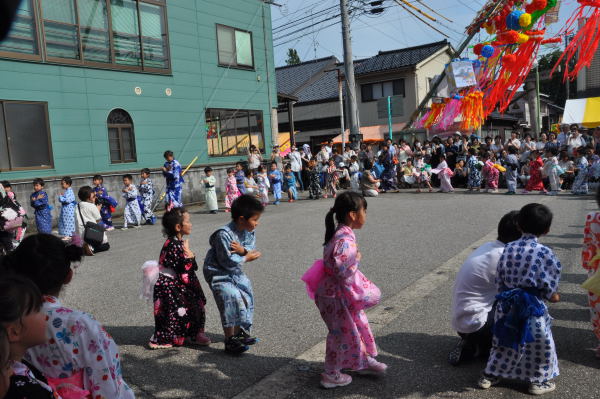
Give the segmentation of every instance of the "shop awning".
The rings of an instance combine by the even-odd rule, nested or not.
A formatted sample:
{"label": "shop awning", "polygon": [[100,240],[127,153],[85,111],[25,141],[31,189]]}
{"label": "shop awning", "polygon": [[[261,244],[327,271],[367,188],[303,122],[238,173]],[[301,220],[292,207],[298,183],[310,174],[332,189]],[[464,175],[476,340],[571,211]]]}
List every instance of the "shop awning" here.
{"label": "shop awning", "polygon": [[563,118],[563,123],[568,124],[577,124],[589,128],[600,127],[600,97],[596,97],[592,98],[576,99],[566,101]]}

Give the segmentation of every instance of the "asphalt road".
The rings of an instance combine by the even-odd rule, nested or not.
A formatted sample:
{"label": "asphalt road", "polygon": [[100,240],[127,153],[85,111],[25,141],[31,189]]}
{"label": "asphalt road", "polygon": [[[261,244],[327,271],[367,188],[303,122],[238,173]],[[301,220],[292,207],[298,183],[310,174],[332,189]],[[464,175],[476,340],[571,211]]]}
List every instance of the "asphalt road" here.
{"label": "asphalt road", "polygon": [[[351,386],[327,392],[318,386],[326,330],[315,306],[307,297],[300,276],[322,253],[325,214],[334,200],[302,201],[268,208],[257,230],[257,246],[263,255],[261,259],[248,265],[246,271],[253,283],[256,302],[254,334],[262,341],[241,357],[232,357],[224,354],[218,312],[210,291],[201,277],[207,299],[207,333],[216,343],[205,349],[180,348],[157,351],[147,349],[146,344],[153,330],[152,306],[139,299],[140,267],[146,260],[157,259],[164,240],[159,226],[111,232],[109,238],[112,247],[110,251],[85,260],[62,295],[67,304],[89,312],[105,325],[121,348],[125,379],[141,398],[229,398],[233,397],[306,398],[326,397],[353,398],[443,397],[517,397],[527,391],[524,385],[506,383],[485,392],[475,388],[478,374],[485,364],[477,362],[458,369],[447,365],[445,356],[458,340],[450,326],[449,310],[454,273],[474,246],[495,237],[494,232],[501,216],[530,202],[545,202],[556,214],[552,232],[541,240],[552,247],[563,263],[562,302],[551,307],[562,375],[557,380],[557,391],[547,397],[589,398],[597,394],[598,361],[590,350],[595,344],[588,319],[585,295],[578,285],[585,279],[579,260],[585,212],[597,209],[591,198],[562,195],[553,198],[534,195],[469,194],[458,192],[454,194],[389,194],[369,200],[367,224],[357,234],[363,258],[362,271],[383,290],[383,303],[370,313],[381,353],[379,358],[391,366],[386,378],[356,378]],[[201,264],[208,247],[208,237],[218,227],[228,222],[229,214],[208,215],[192,207],[193,232],[189,241]]]}

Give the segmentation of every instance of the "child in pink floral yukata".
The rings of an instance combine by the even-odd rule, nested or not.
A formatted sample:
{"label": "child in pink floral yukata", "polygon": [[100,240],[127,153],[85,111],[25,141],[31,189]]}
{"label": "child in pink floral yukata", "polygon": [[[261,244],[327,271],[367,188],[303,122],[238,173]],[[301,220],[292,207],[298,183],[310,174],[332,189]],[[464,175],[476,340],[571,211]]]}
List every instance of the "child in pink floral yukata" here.
{"label": "child in pink floral yukata", "polygon": [[[321,385],[326,388],[333,388],[350,384],[352,380],[350,375],[342,373],[341,369],[348,369],[363,374],[384,374],[387,368],[386,364],[376,361],[377,351],[374,339],[364,310],[378,304],[381,295],[380,290],[362,274],[359,268],[361,257],[353,230],[362,228],[366,220],[367,201],[360,194],[353,192],[344,192],[336,198],[335,203],[326,216],[326,224],[325,245],[323,259],[323,274],[316,287],[315,302],[329,331],[326,343],[325,372],[321,376]],[[334,217],[337,222],[336,228]]]}
{"label": "child in pink floral yukata", "polygon": [[69,283],[73,276],[72,263],[81,261],[83,253],[81,246],[67,245],[58,237],[46,234],[37,234],[26,237],[16,250],[2,259],[0,273],[11,272],[29,278],[39,289],[43,296],[42,312],[47,316],[46,332],[47,342],[28,349],[24,357],[27,362],[43,373],[51,387],[55,389],[61,397],[72,399],[86,398],[101,399],[134,399],[134,394],[123,379],[119,349],[114,341],[101,324],[88,314],[62,305],[58,296],[64,285]]}

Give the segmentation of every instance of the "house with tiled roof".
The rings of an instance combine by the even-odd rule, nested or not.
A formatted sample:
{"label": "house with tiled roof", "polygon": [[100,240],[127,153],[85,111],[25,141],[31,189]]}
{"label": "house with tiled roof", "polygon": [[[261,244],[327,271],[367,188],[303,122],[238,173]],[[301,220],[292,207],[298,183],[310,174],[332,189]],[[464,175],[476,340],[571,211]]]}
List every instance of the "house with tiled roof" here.
{"label": "house with tiled roof", "polygon": [[[392,98],[392,129],[396,138],[429,90],[431,81],[451,59],[452,47],[446,40],[414,47],[388,51],[381,51],[376,56],[354,61],[357,98],[361,131],[366,140],[383,140],[389,134],[388,121],[387,96]],[[314,146],[331,138],[340,139],[341,129],[341,111],[339,101],[338,76],[344,76],[344,64],[332,56],[283,67],[276,68],[278,93],[297,98],[293,111],[294,128],[296,144],[308,143]],[[287,109],[289,101],[281,104],[278,114],[279,132],[289,132],[290,128]],[[345,89],[343,89],[344,115],[348,114]],[[344,124],[347,132],[347,120]]]}

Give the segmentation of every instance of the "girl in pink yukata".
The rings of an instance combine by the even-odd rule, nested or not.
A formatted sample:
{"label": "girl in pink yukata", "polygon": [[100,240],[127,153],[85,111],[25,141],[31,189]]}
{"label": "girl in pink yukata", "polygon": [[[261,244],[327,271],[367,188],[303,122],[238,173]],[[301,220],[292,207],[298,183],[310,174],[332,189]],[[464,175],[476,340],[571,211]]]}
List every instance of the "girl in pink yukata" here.
{"label": "girl in pink yukata", "polygon": [[[345,386],[352,382],[351,376],[340,371],[344,368],[363,374],[384,374],[387,368],[386,364],[376,361],[377,351],[374,338],[364,310],[377,304],[381,296],[380,290],[362,274],[359,268],[361,257],[353,230],[362,228],[366,220],[367,201],[359,193],[347,191],[337,197],[334,206],[326,215],[326,229],[323,259],[323,276],[319,282],[315,294],[315,302],[329,331],[326,343],[325,372],[321,374],[321,385],[326,388]],[[336,228],[334,217],[337,222]]]}
{"label": "girl in pink yukata", "polygon": [[228,168],[227,170],[226,191],[225,202],[226,212],[231,212],[231,205],[241,194],[238,188],[236,179],[235,174],[235,168]]}
{"label": "girl in pink yukata", "polygon": [[486,192],[498,192],[498,185],[500,173],[498,169],[494,165],[493,159],[493,155],[490,151],[483,154],[483,159],[484,165],[482,171],[482,175],[485,180],[486,186]]}
{"label": "girl in pink yukata", "polygon": [[432,173],[437,173],[438,177],[440,181],[440,190],[437,191],[446,193],[449,192],[454,192],[454,187],[453,189],[451,182],[451,177],[455,176],[452,171],[448,166],[445,155],[441,153],[440,158],[440,162],[436,169],[432,170]]}
{"label": "girl in pink yukata", "polygon": [[16,250],[3,258],[0,267],[0,275],[10,272],[28,278],[36,285],[43,296],[41,310],[47,321],[45,332],[46,342],[28,349],[24,357],[25,361],[40,371],[47,378],[49,385],[56,389],[60,396],[71,399],[89,398],[100,399],[132,399],[136,397],[123,378],[119,348],[103,326],[89,314],[63,305],[58,297],[64,285],[70,283],[73,276],[72,264],[80,263],[84,250],[78,245],[67,245],[58,237],[47,234],[37,234],[26,237]]}

